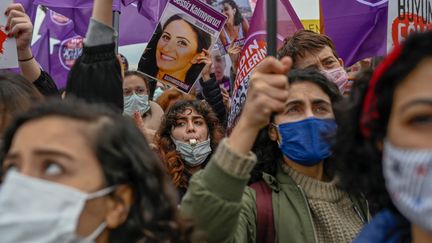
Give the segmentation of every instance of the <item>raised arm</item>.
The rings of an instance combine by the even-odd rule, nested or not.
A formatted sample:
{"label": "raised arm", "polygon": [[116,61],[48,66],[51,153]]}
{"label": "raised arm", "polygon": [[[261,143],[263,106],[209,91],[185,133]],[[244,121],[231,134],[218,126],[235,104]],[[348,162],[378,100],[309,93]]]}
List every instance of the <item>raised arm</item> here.
{"label": "raised arm", "polygon": [[247,99],[241,118],[228,139],[223,140],[219,145],[207,167],[193,176],[190,182],[188,190],[182,202],[181,209],[183,214],[196,220],[199,227],[208,234],[209,242],[255,242],[256,232],[256,212],[255,193],[246,186],[251,172],[256,162],[256,156],[250,151],[260,129],[269,123],[271,114],[283,111],[288,94],[288,83],[286,75],[291,66],[292,61],[289,57],[279,61],[273,58],[267,58],[257,67],[252,76]]}
{"label": "raised arm", "polygon": [[111,107],[119,112],[123,112],[123,97],[121,68],[119,63],[115,54],[115,46],[114,39],[116,34],[112,27],[112,0],[95,0],[94,5],[92,18],[89,27],[84,43],[83,54],[78,59],[69,73],[66,89],[66,96],[71,95],[81,98],[89,102],[102,103]]}
{"label": "raised arm", "polygon": [[6,28],[10,35],[16,38],[17,46],[17,50],[19,65],[22,76],[35,85],[41,93],[46,96],[59,95],[59,93],[56,85],[48,73],[44,72],[37,61],[34,57],[31,48],[31,44],[33,32],[33,25],[29,17],[25,12],[23,6],[15,3],[8,6],[5,13],[8,17]]}

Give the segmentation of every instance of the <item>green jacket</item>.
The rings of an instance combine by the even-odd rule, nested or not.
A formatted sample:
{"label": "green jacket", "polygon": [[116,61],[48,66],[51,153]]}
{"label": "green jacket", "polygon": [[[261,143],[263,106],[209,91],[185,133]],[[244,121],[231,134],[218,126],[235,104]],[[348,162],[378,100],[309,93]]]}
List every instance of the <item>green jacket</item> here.
{"label": "green jacket", "polygon": [[[242,178],[234,176],[226,172],[213,159],[206,168],[192,177],[187,193],[183,199],[181,207],[182,213],[197,220],[198,227],[207,233],[209,242],[247,242],[254,243],[256,236],[256,220],[257,215],[255,191],[247,186],[248,178]],[[264,180],[272,189],[272,199],[276,242],[317,243],[316,235],[307,200],[301,188],[285,173],[280,168],[275,178],[265,173]],[[359,215],[366,221],[368,217],[368,210],[365,200],[352,199]]]}

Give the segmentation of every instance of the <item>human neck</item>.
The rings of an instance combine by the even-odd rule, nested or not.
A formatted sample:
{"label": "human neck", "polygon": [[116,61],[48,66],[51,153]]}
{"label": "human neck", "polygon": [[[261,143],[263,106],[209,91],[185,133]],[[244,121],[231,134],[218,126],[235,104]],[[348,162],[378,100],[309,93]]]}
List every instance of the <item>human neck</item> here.
{"label": "human neck", "polygon": [[311,166],[304,166],[297,163],[289,159],[284,156],[284,163],[294,170],[295,171],[301,174],[320,181],[324,181],[325,180],[324,173],[324,165],[323,161],[315,165]]}
{"label": "human neck", "polygon": [[227,21],[225,25],[225,28],[230,28],[231,29],[235,27],[234,22],[234,20],[230,21]]}
{"label": "human neck", "polygon": [[425,243],[432,242],[432,233],[425,230],[421,228],[414,224],[413,223],[411,228],[412,236],[412,243]]}

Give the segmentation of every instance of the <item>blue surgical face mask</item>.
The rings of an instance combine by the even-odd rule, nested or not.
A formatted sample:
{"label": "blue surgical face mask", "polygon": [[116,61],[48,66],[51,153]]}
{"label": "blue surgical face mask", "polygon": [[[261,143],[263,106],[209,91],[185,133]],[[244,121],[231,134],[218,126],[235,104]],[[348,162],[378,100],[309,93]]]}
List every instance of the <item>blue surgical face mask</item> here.
{"label": "blue surgical face mask", "polygon": [[133,94],[128,96],[124,96],[124,114],[125,114],[132,117],[135,112],[139,112],[141,116],[145,113],[150,109],[150,105],[149,102],[148,95],[138,95],[133,92]]}
{"label": "blue surgical face mask", "polygon": [[310,118],[296,122],[284,123],[276,126],[281,137],[281,140],[279,146],[283,154],[289,159],[301,165],[308,166],[312,166],[327,158],[331,155],[331,145],[328,141],[328,135],[334,134],[336,132],[337,126],[333,119],[325,119]]}

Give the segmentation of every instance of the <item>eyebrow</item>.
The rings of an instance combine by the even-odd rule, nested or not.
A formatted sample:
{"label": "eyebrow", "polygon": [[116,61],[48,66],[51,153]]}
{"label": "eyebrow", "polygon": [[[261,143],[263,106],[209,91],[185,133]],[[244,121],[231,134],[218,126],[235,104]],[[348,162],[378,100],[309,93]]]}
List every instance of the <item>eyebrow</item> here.
{"label": "eyebrow", "polygon": [[[331,103],[323,99],[313,99],[311,103],[312,103],[312,105],[326,104],[327,105],[331,106]],[[288,102],[286,105],[286,107],[293,105],[304,105],[305,102],[302,100],[295,100]]]}
{"label": "eyebrow", "polygon": [[[37,149],[37,150],[33,152],[37,155],[49,155],[61,157],[65,158],[69,160],[73,160],[73,157],[70,155],[66,154],[62,152],[57,151],[48,149]],[[21,156],[17,153],[11,153],[6,155],[5,159],[16,159],[20,157]]]}
{"label": "eyebrow", "polygon": [[326,57],[322,59],[321,58],[321,62],[327,61],[327,60],[331,59],[335,60],[335,57],[333,56],[328,56]]}
{"label": "eyebrow", "polygon": [[314,99],[313,101],[312,99],[312,104],[315,105],[323,104],[330,105],[332,104],[326,100],[322,99]]}
{"label": "eyebrow", "polygon": [[305,103],[301,100],[295,100],[288,102],[286,105],[286,107],[293,105],[302,105]]}
{"label": "eyebrow", "polygon": [[[189,118],[186,116],[179,115],[176,120],[186,120]],[[204,117],[200,115],[196,115],[191,117],[193,118],[191,119],[204,119]]]}
{"label": "eyebrow", "polygon": [[411,101],[406,104],[403,105],[400,109],[401,112],[405,112],[408,109],[414,106],[421,105],[425,105],[432,106],[432,99],[429,99],[425,98],[423,99],[418,99]]}

